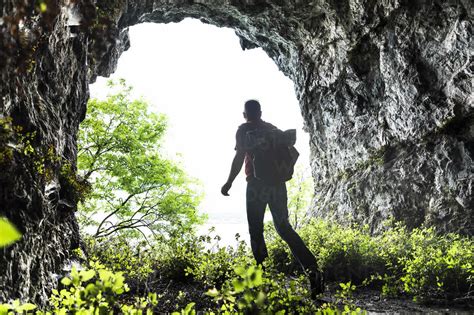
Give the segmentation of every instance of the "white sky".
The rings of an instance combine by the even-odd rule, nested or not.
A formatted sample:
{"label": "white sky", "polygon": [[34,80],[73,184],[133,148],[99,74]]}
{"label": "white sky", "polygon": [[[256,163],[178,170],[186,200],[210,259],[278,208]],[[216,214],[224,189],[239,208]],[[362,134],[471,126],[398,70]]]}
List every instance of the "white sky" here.
{"label": "white sky", "polygon": [[[202,182],[205,197],[199,209],[210,217],[205,228],[213,225],[225,244],[233,243],[235,233],[240,233],[244,239],[248,240],[245,206],[245,177],[242,170],[233,185],[228,198],[220,195],[220,189],[227,179],[234,154],[235,134],[238,126],[245,121],[242,116],[244,102],[249,99],[258,99],[262,105],[263,119],[272,123],[281,129],[297,128],[297,148],[300,153],[299,164],[309,165],[309,155],[308,136],[302,129],[303,124],[292,81],[283,74],[269,57],[260,49],[241,51],[238,38],[233,30],[204,24],[197,20],[187,19],[180,23],[160,24],[142,24],[130,28],[131,47],[119,60],[118,67],[112,78],[123,78],[134,87],[134,96],[143,97],[150,103],[152,110],[168,115],[169,126],[164,147],[170,157],[179,159],[190,176],[197,178]],[[103,98],[107,93],[106,78],[99,78],[91,87],[91,97]]]}

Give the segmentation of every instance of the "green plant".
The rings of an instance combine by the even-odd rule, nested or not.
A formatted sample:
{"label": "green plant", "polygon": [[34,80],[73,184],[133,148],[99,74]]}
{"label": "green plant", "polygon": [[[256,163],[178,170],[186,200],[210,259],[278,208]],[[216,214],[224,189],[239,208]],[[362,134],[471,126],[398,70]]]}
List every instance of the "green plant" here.
{"label": "green plant", "polygon": [[351,283],[351,281],[350,281],[346,283],[340,283],[339,285],[340,289],[338,290],[337,291],[335,295],[337,299],[337,303],[339,304],[343,304],[346,311],[359,310],[354,303],[353,299],[352,299],[354,291],[356,290],[356,286]]}
{"label": "green plant", "polygon": [[403,271],[400,280],[403,284],[403,290],[417,298],[452,298],[470,290],[474,283],[474,270],[473,266],[474,258],[474,242],[454,234],[450,234],[442,236],[437,235],[431,227],[427,229],[416,229],[411,232],[409,240],[410,250],[408,255],[399,257],[399,262]]}
{"label": "green plant", "polygon": [[[219,288],[230,278],[235,275],[234,270],[237,266],[237,264],[250,264],[252,259],[247,246],[244,241],[239,241],[239,235],[236,235],[236,240],[238,244],[236,248],[230,247],[220,247],[218,243],[220,239],[219,236],[211,237],[209,234],[200,238],[204,245],[202,250],[194,256],[193,262],[186,270],[187,273],[192,276],[194,280],[199,282],[206,288],[215,287]],[[212,228],[210,232],[213,232]]]}
{"label": "green plant", "polygon": [[208,295],[214,298],[219,305],[223,314],[246,313],[272,314],[299,313],[309,313],[317,310],[316,306],[310,302],[308,290],[304,284],[307,284],[302,278],[296,279],[287,279],[285,275],[281,274],[272,274],[270,278],[264,274],[260,266],[257,267],[253,265],[247,266],[243,265],[235,268],[236,277],[230,279],[226,282],[221,290],[212,289],[207,292]]}
{"label": "green plant", "polygon": [[151,293],[146,297],[137,297],[125,303],[121,295],[130,290],[125,282],[125,278],[121,272],[114,272],[107,269],[101,264],[96,262],[91,262],[89,268],[79,270],[74,266],[69,275],[63,278],[60,282],[64,289],[58,290],[53,290],[50,299],[50,309],[46,310],[38,310],[36,305],[29,303],[20,303],[19,299],[7,304],[0,304],[0,315],[6,315],[23,313],[30,314],[35,310],[36,315],[63,314],[112,314],[116,313],[131,314],[153,314],[153,308],[158,304],[157,293]]}
{"label": "green plant", "polygon": [[4,315],[23,314],[31,314],[37,307],[36,305],[29,303],[22,303],[17,299],[8,304],[0,304],[0,315]]}
{"label": "green plant", "polygon": [[105,268],[101,263],[91,262],[90,269],[77,270],[74,266],[72,269],[70,275],[62,279],[61,284],[66,288],[59,290],[54,290],[50,300],[55,313],[60,314],[74,313],[75,314],[111,314],[120,311],[127,314],[141,314],[143,310],[147,310],[147,314],[158,303],[156,294],[149,294],[147,298],[136,298],[134,303],[130,304],[124,303],[120,300],[121,295],[129,290],[122,272],[114,272]]}
{"label": "green plant", "polygon": [[[168,234],[178,229],[181,233],[188,233],[194,225],[204,220],[196,211],[201,196],[190,187],[196,182],[188,178],[182,169],[174,162],[165,158],[161,151],[161,145],[166,128],[166,119],[164,115],[158,115],[150,112],[146,101],[130,99],[131,88],[127,86],[123,79],[117,84],[110,81],[110,89],[119,89],[105,100],[90,99],[86,119],[82,122],[78,140],[78,168],[84,179],[91,182],[92,192],[80,206],[80,221],[86,226],[95,228],[94,237],[101,238],[122,234],[128,237],[139,237],[148,238],[146,234]],[[98,213],[106,214],[98,220]]]}
{"label": "green plant", "polygon": [[85,236],[85,243],[90,261],[99,261],[106,267],[111,270],[117,272],[123,272],[129,281],[142,282],[146,280],[153,272],[157,263],[156,250],[143,241],[139,242],[135,245],[131,245],[125,237],[121,236],[115,238],[100,240],[95,239],[89,236]]}
{"label": "green plant", "polygon": [[396,295],[402,293],[410,295],[417,299],[452,299],[458,297],[466,296],[474,285],[473,267],[474,255],[474,242],[471,238],[453,234],[439,235],[431,228],[421,228],[408,231],[401,223],[397,223],[382,234],[372,237],[367,229],[355,226],[345,227],[326,221],[314,219],[300,230],[300,234],[316,255],[320,266],[324,271],[327,280],[350,282],[356,285],[362,284],[380,286],[383,294]]}
{"label": "green plant", "polygon": [[378,256],[379,247],[379,243],[377,239],[371,236],[367,228],[351,227],[343,227],[337,224],[322,220],[317,220],[313,219],[300,230],[300,234],[307,243],[309,247],[317,256],[319,266],[323,269],[327,280],[343,282],[351,281],[356,284],[360,284],[367,278],[374,274],[381,273],[385,270],[385,263],[382,257]]}
{"label": "green plant", "polygon": [[178,312],[173,312],[172,315],[195,315],[196,313],[196,312],[194,308],[195,304],[194,302],[190,303],[185,307],[185,308]]}
{"label": "green plant", "polygon": [[77,270],[74,266],[72,269],[70,275],[62,279],[61,284],[66,288],[59,291],[54,289],[51,299],[51,303],[55,309],[73,312],[98,310],[102,313],[107,312],[112,309],[118,307],[116,304],[119,295],[129,290],[125,282],[122,272],[115,273],[107,269],[102,265],[98,263],[91,263],[92,269]]}

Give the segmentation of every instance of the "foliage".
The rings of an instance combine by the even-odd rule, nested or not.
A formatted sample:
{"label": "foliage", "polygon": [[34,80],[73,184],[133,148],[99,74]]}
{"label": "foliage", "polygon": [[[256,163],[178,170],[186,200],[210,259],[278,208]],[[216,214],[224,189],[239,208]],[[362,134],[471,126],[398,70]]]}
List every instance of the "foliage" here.
{"label": "foliage", "polygon": [[[244,241],[239,241],[240,235],[236,234],[236,240],[238,243],[236,249],[230,246],[226,247],[220,247],[218,243],[220,239],[218,236],[212,237],[208,235],[200,237],[200,241],[204,243],[204,249],[199,252],[198,255],[194,256],[194,261],[186,270],[187,274],[191,275],[195,281],[199,282],[204,288],[208,288],[215,287],[220,288],[224,283],[226,281],[235,275],[234,269],[239,265],[251,263],[252,259],[250,255],[249,250]],[[214,231],[211,229],[210,234]]]}
{"label": "foliage", "polygon": [[[64,288],[60,290],[53,290],[50,299],[51,310],[43,311],[36,311],[36,314],[109,314],[117,313],[130,314],[143,314],[143,310],[148,314],[152,314],[152,309],[157,303],[157,294],[150,294],[145,298],[136,298],[132,303],[121,301],[121,295],[129,290],[122,272],[113,272],[107,269],[101,263],[90,262],[90,268],[79,270],[74,266],[69,275],[61,280],[61,283]],[[10,304],[0,304],[0,315],[28,312],[35,310],[37,306],[30,303],[22,304],[17,300]]]}
{"label": "foliage", "polygon": [[[185,236],[174,235],[171,239],[163,239],[152,247],[146,242],[130,245],[125,237],[100,243],[95,239],[88,247],[89,257],[100,260],[102,263],[91,263],[89,268],[80,270],[73,269],[69,275],[61,281],[63,288],[56,290],[51,298],[53,310],[60,312],[87,312],[92,310],[133,314],[140,312],[156,312],[166,300],[174,300],[176,314],[194,314],[198,311],[211,314],[218,311],[225,314],[236,313],[280,314],[295,313],[338,314],[357,314],[363,312],[355,306],[353,295],[356,290],[367,285],[378,287],[387,294],[405,294],[420,299],[436,298],[451,299],[468,295],[473,285],[473,239],[452,234],[438,235],[431,229],[416,229],[409,232],[399,224],[379,236],[371,236],[366,228],[346,227],[320,220],[312,220],[299,231],[316,255],[326,277],[340,284],[335,296],[335,305],[314,305],[309,296],[306,276],[279,272],[277,267],[279,262],[271,259],[265,263],[265,271],[253,264],[248,248],[242,242],[236,249],[219,247],[218,238],[211,234],[199,237],[189,234]],[[214,305],[205,304],[202,300],[181,290],[164,298],[163,284],[180,283],[193,283],[215,301]],[[0,306],[4,313],[33,306],[29,304],[22,304],[17,301]],[[124,280],[133,285],[134,291],[132,296]],[[140,286],[148,289],[139,291]],[[274,248],[271,241],[268,248]],[[162,286],[155,286],[158,281]]]}
{"label": "foliage", "polygon": [[113,271],[123,271],[129,280],[136,282],[147,282],[149,277],[155,277],[157,272],[164,279],[181,282],[193,281],[207,288],[215,286],[221,287],[222,283],[234,275],[233,271],[237,264],[251,261],[251,257],[245,242],[239,240],[239,236],[237,235],[238,246],[234,249],[233,247],[219,247],[219,236],[212,236],[213,228],[208,235],[197,236],[192,233],[177,235],[173,235],[150,244],[143,241],[131,246],[126,237],[118,237],[105,240],[98,240],[88,237],[86,241],[89,259],[98,260]]}
{"label": "foliage", "polygon": [[464,237],[455,234],[439,235],[431,228],[421,228],[408,231],[402,224],[397,224],[380,235],[376,236],[371,236],[367,228],[354,227],[349,228],[321,220],[313,220],[300,230],[302,237],[317,256],[320,266],[324,271],[327,279],[342,281],[351,281],[355,284],[380,283],[385,294],[396,294],[405,293],[417,298],[432,299],[451,299],[458,297],[466,296],[474,285],[474,240],[469,237]]}
{"label": "foliage", "polygon": [[61,283],[65,288],[60,291],[54,290],[51,298],[51,302],[55,309],[73,312],[87,311],[91,312],[97,308],[101,314],[117,307],[115,304],[119,295],[127,291],[128,287],[124,282],[124,278],[121,272],[114,273],[106,269],[101,264],[91,263],[92,269],[77,270],[74,266],[69,276],[62,279]]}
{"label": "foliage", "polygon": [[469,292],[474,285],[474,239],[467,237],[462,237],[456,234],[437,235],[433,228],[415,229],[409,233],[403,225],[398,225],[386,232],[381,238],[381,253],[386,260],[386,264],[389,271],[397,279],[390,283],[386,283],[386,288],[392,285],[391,292],[401,291],[420,299],[428,299],[435,298],[450,299],[461,296]]}
{"label": "foliage", "polygon": [[385,271],[385,263],[382,257],[378,254],[380,245],[378,240],[370,235],[367,227],[344,227],[337,224],[322,220],[312,220],[300,230],[300,234],[307,243],[309,247],[317,256],[319,266],[324,270],[327,280],[331,281],[346,282],[351,281],[356,284],[360,283],[371,275]]}
{"label": "foliage", "polygon": [[87,117],[82,124],[78,139],[78,167],[85,179],[92,183],[92,192],[87,200],[80,206],[83,224],[96,227],[95,237],[105,237],[118,233],[130,236],[145,235],[144,230],[153,233],[168,233],[175,229],[188,230],[203,219],[196,213],[199,197],[191,188],[193,183],[175,163],[165,158],[161,152],[160,148],[166,128],[166,120],[164,116],[149,112],[148,105],[144,100],[130,100],[131,88],[126,85],[125,80],[118,83],[109,82],[110,89],[119,89],[105,100],[89,100]]}
{"label": "foliage", "polygon": [[17,314],[30,313],[36,309],[37,309],[37,306],[33,304],[29,303],[22,303],[17,299],[8,304],[0,304],[0,315],[6,315]]}
{"label": "foliage", "polygon": [[[400,224],[396,224],[380,235],[372,236],[366,227],[346,227],[320,219],[313,219],[300,229],[299,233],[310,249],[316,256],[319,266],[324,272],[326,280],[346,283],[350,281],[353,285],[359,285],[380,287],[384,295],[396,295],[405,294],[420,300],[439,299],[448,300],[461,297],[467,297],[474,286],[474,240],[470,237],[464,237],[455,234],[439,235],[431,228],[421,228],[410,231]],[[273,265],[278,271],[290,274],[299,271],[299,266],[282,240],[278,238],[273,226],[268,225],[265,230],[271,237],[267,247]]]}
{"label": "foliage", "polygon": [[175,234],[165,241],[167,242],[158,243],[156,249],[160,251],[159,264],[160,266],[159,271],[164,278],[179,282],[188,282],[193,280],[193,275],[188,272],[188,269],[193,267],[192,266],[199,262],[199,258],[205,247],[204,246],[203,237],[198,237],[192,234],[177,235]]}
{"label": "foliage", "polygon": [[[221,291],[215,289],[209,290],[207,294],[215,298],[216,301],[222,304],[221,309],[224,314],[241,313],[247,312],[252,313],[264,313],[282,314],[282,310],[294,308],[294,311],[304,311],[297,308],[304,296],[308,296],[307,292],[299,286],[295,286],[296,282],[290,281],[289,287],[275,279],[269,279],[263,276],[263,272],[261,267],[249,266],[240,266],[235,269],[237,276],[226,283]],[[303,292],[296,292],[301,288]],[[305,309],[306,313],[311,309]]]}
{"label": "foliage", "polygon": [[152,248],[144,241],[139,242],[135,246],[131,246],[128,241],[124,236],[119,236],[114,238],[106,239],[100,241],[91,237],[85,237],[84,241],[86,245],[89,260],[95,261],[99,261],[107,268],[115,272],[123,272],[129,281],[144,282],[157,267],[157,258],[156,251]]}
{"label": "foliage", "polygon": [[352,299],[353,292],[356,290],[356,286],[351,283],[353,282],[350,281],[346,283],[339,283],[339,285],[340,289],[338,290],[337,291],[335,295],[337,299],[337,304],[342,304],[346,306],[350,309],[356,309],[356,307]]}
{"label": "foliage", "polygon": [[293,177],[290,181],[287,182],[287,188],[289,216],[290,222],[295,229],[297,229],[301,226],[307,223],[309,219],[307,213],[314,194],[314,184],[313,179],[310,175],[308,168],[304,168],[301,164],[297,164]]}
{"label": "foliage", "polygon": [[10,223],[8,219],[0,217],[0,248],[7,246],[17,241],[21,238],[21,234],[18,231],[13,224]]}
{"label": "foliage", "polygon": [[309,293],[307,289],[306,281],[303,276],[295,279],[288,279],[287,276],[281,273],[264,273],[260,266],[248,266],[242,265],[235,268],[236,276],[225,283],[222,290],[212,289],[207,292],[207,295],[212,296],[220,306],[220,310],[222,314],[331,314],[365,314],[360,309],[347,306],[342,312],[330,305],[325,304],[321,307],[315,304],[309,297]]}

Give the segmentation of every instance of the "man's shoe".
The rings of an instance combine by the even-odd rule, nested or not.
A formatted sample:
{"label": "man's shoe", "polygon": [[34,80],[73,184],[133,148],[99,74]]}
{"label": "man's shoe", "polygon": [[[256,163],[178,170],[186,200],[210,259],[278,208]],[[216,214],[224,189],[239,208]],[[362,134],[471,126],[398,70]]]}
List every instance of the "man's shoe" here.
{"label": "man's shoe", "polygon": [[309,274],[310,285],[311,293],[311,297],[314,301],[316,299],[318,295],[322,294],[324,291],[324,282],[323,275],[321,272],[317,271],[310,271]]}

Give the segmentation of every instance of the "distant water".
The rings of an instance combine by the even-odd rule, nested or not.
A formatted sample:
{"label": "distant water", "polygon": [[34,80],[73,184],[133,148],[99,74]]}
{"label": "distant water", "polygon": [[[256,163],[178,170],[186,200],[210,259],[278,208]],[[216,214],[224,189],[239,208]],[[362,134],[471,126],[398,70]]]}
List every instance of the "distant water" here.
{"label": "distant water", "polygon": [[240,234],[239,241],[245,241],[249,246],[250,242],[248,230],[247,223],[244,224],[240,223],[217,223],[215,224],[205,224],[201,226],[198,230],[198,235],[207,235],[210,228],[214,227],[215,231],[210,234],[212,237],[217,235],[221,238],[218,244],[222,247],[230,246],[235,247],[238,243],[236,240],[236,234]]}
{"label": "distant water", "polygon": [[199,227],[198,234],[203,235],[209,234],[209,229],[214,228],[214,231],[209,235],[214,236],[218,235],[221,239],[219,242],[220,246],[230,246],[235,247],[238,243],[236,240],[236,234],[240,235],[239,240],[244,240],[250,245],[247,221],[246,217],[245,210],[241,209],[236,209],[232,211],[220,212],[207,212],[208,218],[206,223]]}
{"label": "distant water", "polygon": [[[208,218],[207,222],[198,228],[198,235],[205,235],[209,233],[209,229],[214,228],[214,232],[210,233],[212,237],[217,235],[221,237],[219,243],[221,247],[228,246],[235,247],[238,243],[235,237],[237,233],[240,235],[239,241],[245,241],[250,247],[250,236],[249,236],[247,219],[245,209],[237,209],[224,212],[207,212]],[[268,210],[265,214],[265,222],[272,219]]]}

